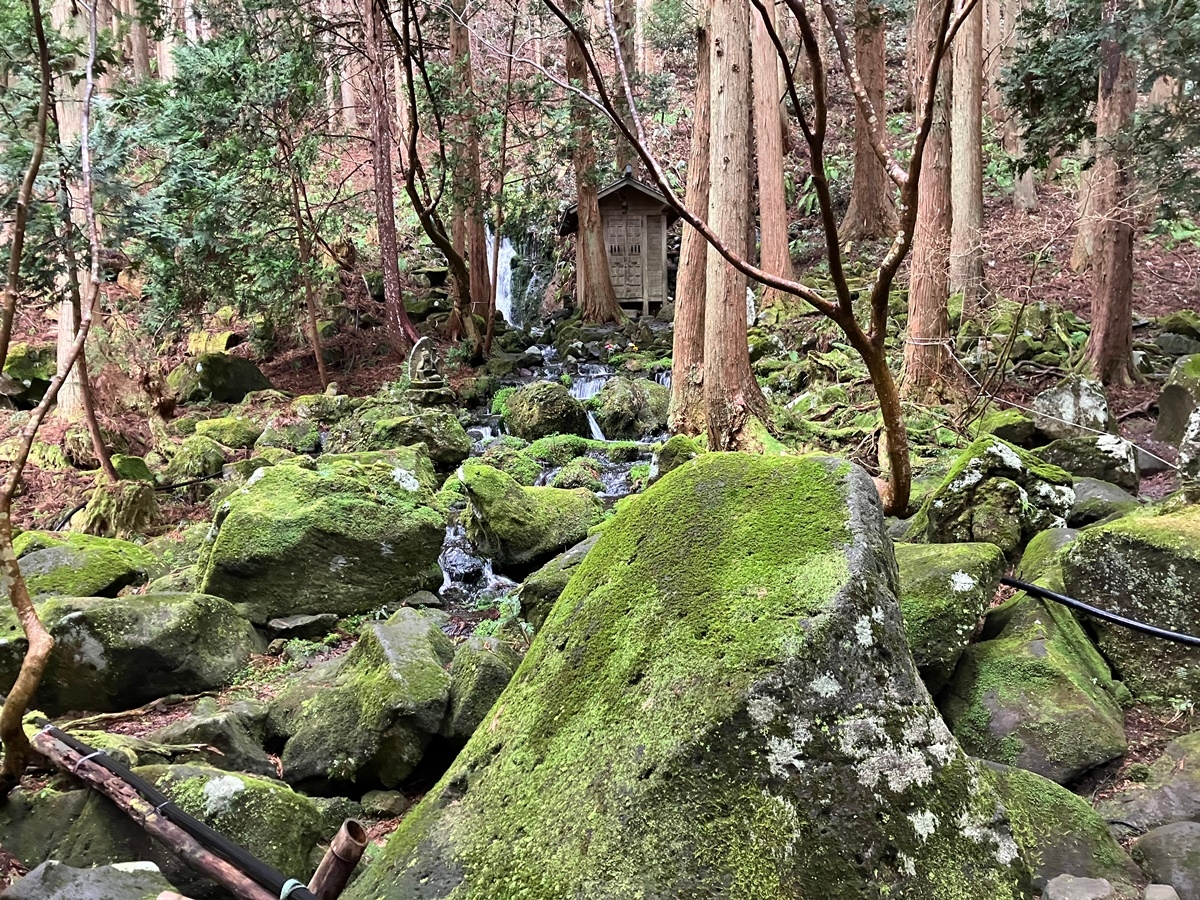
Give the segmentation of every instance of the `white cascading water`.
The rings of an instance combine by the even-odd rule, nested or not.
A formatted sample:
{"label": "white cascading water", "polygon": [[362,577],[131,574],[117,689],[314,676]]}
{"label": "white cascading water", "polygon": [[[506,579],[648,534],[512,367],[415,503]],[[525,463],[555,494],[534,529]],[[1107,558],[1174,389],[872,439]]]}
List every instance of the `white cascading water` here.
{"label": "white cascading water", "polygon": [[613,374],[612,370],[605,366],[597,364],[584,363],[578,367],[577,373],[573,376],[570,391],[574,398],[583,402],[595,396]]}
{"label": "white cascading water", "polygon": [[590,428],[592,440],[604,441],[607,440],[594,415],[591,411],[587,411],[587,418]]}
{"label": "white cascading water", "polygon": [[[496,308],[510,325],[519,327],[519,323],[513,322],[512,297],[512,276],[511,265],[516,252],[510,240],[506,237],[502,237],[497,262],[497,272],[492,273],[496,286]],[[488,261],[489,267],[495,251],[495,236],[489,228],[486,235]]]}

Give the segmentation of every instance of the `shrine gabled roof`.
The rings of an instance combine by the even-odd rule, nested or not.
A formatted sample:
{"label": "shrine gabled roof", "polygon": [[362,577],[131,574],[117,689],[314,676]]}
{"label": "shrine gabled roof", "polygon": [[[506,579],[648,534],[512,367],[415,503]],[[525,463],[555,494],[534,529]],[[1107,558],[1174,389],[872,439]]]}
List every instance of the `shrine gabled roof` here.
{"label": "shrine gabled roof", "polygon": [[[633,177],[631,170],[627,168],[624,174],[599,190],[597,196],[599,201],[626,191],[638,193],[664,206],[668,225],[674,222],[679,216],[670,208],[667,198],[653,187]],[[563,236],[574,233],[578,228],[578,203],[564,210],[558,231],[559,235]]]}

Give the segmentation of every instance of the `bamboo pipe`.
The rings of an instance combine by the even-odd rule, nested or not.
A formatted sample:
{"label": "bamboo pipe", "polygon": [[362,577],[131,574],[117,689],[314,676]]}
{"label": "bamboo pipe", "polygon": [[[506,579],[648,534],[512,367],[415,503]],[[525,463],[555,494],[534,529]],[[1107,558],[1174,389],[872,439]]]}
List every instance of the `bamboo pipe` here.
{"label": "bamboo pipe", "polygon": [[361,823],[353,819],[346,819],[334,837],[320,864],[309,883],[308,887],[318,900],[335,900],[340,896],[365,850],[367,843],[367,834]]}

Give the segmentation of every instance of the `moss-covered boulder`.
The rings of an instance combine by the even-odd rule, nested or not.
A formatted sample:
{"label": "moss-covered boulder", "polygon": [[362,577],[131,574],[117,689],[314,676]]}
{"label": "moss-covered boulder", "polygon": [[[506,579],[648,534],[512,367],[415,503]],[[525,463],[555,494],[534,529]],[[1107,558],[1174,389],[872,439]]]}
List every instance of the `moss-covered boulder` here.
{"label": "moss-covered boulder", "polygon": [[170,890],[172,886],[152,861],[131,861],[96,867],[76,868],[51,859],[14,881],[3,894],[9,900],[125,900],[157,900],[161,893]]}
{"label": "moss-covered boulder", "polygon": [[683,435],[674,435],[655,450],[651,465],[650,477],[652,481],[659,479],[685,463],[695,458],[706,450],[699,439]]}
{"label": "moss-covered boulder", "polygon": [[1041,530],[1064,526],[1075,497],[1070,474],[992,435],[985,435],[974,441],[955,462],[939,487],[928,495],[910,524],[907,535],[913,541],[935,543],[993,543],[1010,555]]}
{"label": "moss-covered boulder", "polygon": [[1132,855],[1153,882],[1169,885],[1175,889],[1179,900],[1200,900],[1200,822],[1179,822],[1157,828],[1137,839],[1132,846]]}
{"label": "moss-covered boulder", "polygon": [[161,480],[164,484],[176,484],[181,482],[220,476],[226,461],[226,453],[217,442],[210,438],[198,435],[194,435],[184,439],[175,451],[168,464],[162,473]]}
{"label": "moss-covered boulder", "polygon": [[1200,821],[1200,732],[1193,732],[1171,741],[1160,756],[1152,762],[1144,772],[1144,781],[1129,783],[1118,792],[1099,803],[1096,810],[1112,824],[1119,837],[1127,838],[1173,822],[1184,821]]}
{"label": "moss-covered boulder", "polygon": [[431,464],[421,452],[403,450],[394,452],[324,456],[301,465],[290,462],[259,470],[223,503],[213,522],[211,549],[202,567],[201,590],[231,599],[242,613],[258,624],[279,616],[333,612],[345,615],[369,610],[441,583],[437,562],[445,527],[443,515],[429,506],[435,485]]}
{"label": "moss-covered boulder", "polygon": [[222,353],[206,353],[196,358],[186,360],[168,374],[167,384],[181,403],[193,402],[210,398],[218,402],[239,403],[249,392],[271,388],[271,383],[250,360]]}
{"label": "moss-covered boulder", "polygon": [[991,602],[1005,568],[1005,558],[999,548],[989,544],[950,544],[932,545],[900,544],[895,548],[900,580],[900,603],[909,646],[922,677],[931,693],[936,694],[947,683],[963,651],[969,643],[981,618]]}
{"label": "moss-covered boulder", "polygon": [[1103,386],[1099,382],[1073,375],[1064,379],[1054,387],[1040,393],[1033,400],[1034,423],[1037,430],[1052,440],[1093,435],[1095,431],[1116,432],[1116,422],[1109,408]]}
{"label": "moss-covered boulder", "polygon": [[[983,633],[984,640],[967,648],[939,703],[951,729],[966,751],[987,759],[1027,769],[1059,783],[1068,783],[1089,770],[1124,754],[1126,747],[1123,715],[1119,701],[1128,696],[1068,609],[1020,593],[988,614]],[[1060,561],[1065,550],[1063,538],[1073,540],[1076,534],[1050,531],[1031,542],[1018,575],[1051,590],[1062,591]]]}
{"label": "moss-covered boulder", "polygon": [[1033,439],[1034,431],[1034,422],[1031,417],[1019,410],[1010,408],[999,409],[993,408],[986,413],[976,426],[976,435],[990,434],[1017,446],[1028,447]]}
{"label": "moss-covered boulder", "polygon": [[[112,710],[132,708],[167,694],[210,690],[225,685],[263,645],[251,626],[226,600],[201,594],[149,594],[116,598],[50,598],[37,604],[39,615],[57,642],[33,705],[52,714],[68,710]],[[7,608],[0,610],[0,693],[14,684],[27,644],[15,615]]]}
{"label": "moss-covered boulder", "polygon": [[563,385],[553,382],[535,382],[517,390],[504,400],[504,423],[510,433],[529,441],[555,434],[573,434],[587,437],[591,432],[584,407]]}
{"label": "moss-covered boulder", "polygon": [[111,458],[114,468],[121,480],[141,481],[154,482],[154,477],[143,457],[121,454],[114,454]]}
{"label": "moss-covered boulder", "polygon": [[1089,878],[1104,878],[1114,883],[1135,884],[1141,881],[1137,867],[1111,834],[1106,821],[1080,796],[1032,772],[992,763],[988,765],[987,774],[1003,801],[1011,822],[1013,834],[1034,874],[1034,886],[1042,890],[1048,881],[1063,874]]}
{"label": "moss-covered boulder", "polygon": [[16,546],[26,584],[32,597],[63,596],[113,597],[123,588],[144,583],[160,569],[155,555],[144,547],[126,541],[75,533],[25,532]]}
{"label": "moss-covered boulder", "polygon": [[1190,415],[1180,443],[1178,461],[1182,478],[1185,484],[1190,484],[1194,485],[1200,483],[1200,405]]}
{"label": "moss-covered boulder", "polygon": [[1124,515],[1139,508],[1140,502],[1133,496],[1114,484],[1087,477],[1076,478],[1073,485],[1076,497],[1068,518],[1068,524],[1073,528],[1079,528],[1111,517]]}
{"label": "moss-covered boulder", "polygon": [[517,594],[521,607],[521,616],[537,630],[541,628],[554,604],[562,593],[574,572],[599,539],[601,534],[597,533],[560,554],[530,575],[522,583]]}
{"label": "moss-covered boulder", "polygon": [[906,651],[897,599],[895,565],[883,528],[877,493],[865,473],[832,459],[710,454],[673,473],[623,508],[579,567],[487,723],[478,729],[441,781],[405,819],[382,855],[345,895],[350,900],[406,898],[561,897],[751,897],[761,900],[837,896],[1011,899],[1025,896],[1020,860],[996,794],[945,729]]}
{"label": "moss-covered boulder", "polygon": [[363,627],[358,644],[342,659],[310,671],[305,677],[292,681],[271,705],[269,727],[275,734],[287,737],[281,757],[285,780],[322,793],[351,784],[395,787],[414,771],[432,737],[441,731],[450,699],[451,675],[446,671],[455,656],[454,646],[429,613],[404,607],[385,622],[372,622]]}
{"label": "moss-covered boulder", "polygon": [[1200,404],[1200,353],[1180,358],[1172,368],[1158,400],[1159,415],[1153,434],[1155,440],[1177,445],[1182,438],[1192,411]]}
{"label": "moss-covered boulder", "polygon": [[423,443],[427,447],[430,458],[437,467],[444,470],[453,469],[470,455],[472,442],[454,414],[445,410],[425,410],[414,415],[381,419],[375,423],[366,441],[365,450],[383,450]]}
{"label": "moss-covered boulder", "polygon": [[543,471],[541,463],[523,451],[529,444],[521,439],[509,436],[505,436],[491,442],[480,456],[480,461],[509,475],[520,484],[526,486],[534,486]]}
{"label": "moss-covered boulder", "polygon": [[2,382],[4,394],[19,408],[33,408],[42,399],[56,371],[56,347],[54,343],[38,344],[15,342],[9,346],[2,373],[8,378]]}
{"label": "moss-covered boulder", "polygon": [[608,439],[623,440],[635,440],[666,431],[670,393],[667,388],[647,379],[632,380],[619,375],[606,381],[591,403],[599,428]]}
{"label": "moss-covered boulder", "polygon": [[585,538],[589,529],[600,521],[603,511],[601,503],[592,492],[583,489],[571,490],[547,487],[523,487],[506,474],[483,464],[469,461],[459,471],[459,476],[468,499],[467,534],[473,544],[492,559],[498,570],[516,571],[532,569]]}
{"label": "moss-covered boulder", "polygon": [[1059,467],[1075,476],[1091,478],[1109,482],[1125,489],[1136,491],[1140,478],[1137,450],[1133,444],[1115,435],[1090,436],[1059,439],[1037,451],[1037,455],[1048,463]]}
{"label": "moss-covered boulder", "polygon": [[556,488],[573,489],[584,489],[595,492],[603,491],[604,485],[600,477],[601,470],[597,461],[589,457],[579,457],[567,463],[556,473],[551,481],[551,486]]}
{"label": "moss-covered boulder", "polygon": [[189,716],[175,721],[151,733],[149,739],[167,745],[185,745],[202,748],[206,763],[215,767],[266,777],[277,776],[276,764],[264,751],[266,706],[255,701],[240,701],[223,708],[212,698],[202,698]]}
{"label": "moss-covered boulder", "polygon": [[[1200,584],[1200,507],[1193,506],[1163,515],[1134,514],[1086,530],[1062,559],[1066,593],[1083,601],[1133,619],[1187,634],[1200,634],[1200,600],[1195,587]],[[1191,697],[1200,689],[1200,649],[1162,640],[1095,620],[1089,623],[1103,652],[1134,695],[1145,698]]]}
{"label": "moss-covered boulder", "polygon": [[283,450],[301,454],[310,454],[319,452],[323,445],[322,429],[316,420],[305,418],[299,418],[290,412],[284,412],[270,418],[263,427],[262,432],[254,443],[254,449],[258,452],[269,450]]}
{"label": "moss-covered boulder", "polygon": [[472,637],[457,647],[451,668],[451,682],[449,706],[442,732],[452,739],[467,740],[480,725],[508,684],[520,663],[520,656],[507,644],[495,637]]}
{"label": "moss-covered boulder", "polygon": [[263,427],[252,418],[242,415],[231,415],[197,422],[195,431],[196,435],[209,438],[226,447],[237,449],[247,449],[253,447],[263,431]]}

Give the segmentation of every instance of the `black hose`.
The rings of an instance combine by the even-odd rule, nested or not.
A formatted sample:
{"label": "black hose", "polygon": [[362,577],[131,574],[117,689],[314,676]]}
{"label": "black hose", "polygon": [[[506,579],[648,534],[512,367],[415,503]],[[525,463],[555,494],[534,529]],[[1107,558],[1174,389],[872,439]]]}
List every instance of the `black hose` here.
{"label": "black hose", "polygon": [[1200,646],[1200,637],[1167,630],[1100,609],[1078,600],[1005,575],[1001,580],[1003,584],[1018,588],[1039,598],[1052,601],[1106,622],[1154,637],[1190,646]]}
{"label": "black hose", "polygon": [[[297,880],[288,878],[215,830],[179,809],[169,798],[146,780],[136,775],[104,754],[66,734],[43,718],[37,718],[38,726],[82,756],[88,756],[98,765],[120,778],[132,787],[165,818],[189,834],[207,849],[225,859],[265,889],[277,896],[298,900],[316,900],[315,895],[305,886],[295,886]],[[284,891],[289,883],[294,885],[285,896]]]}

